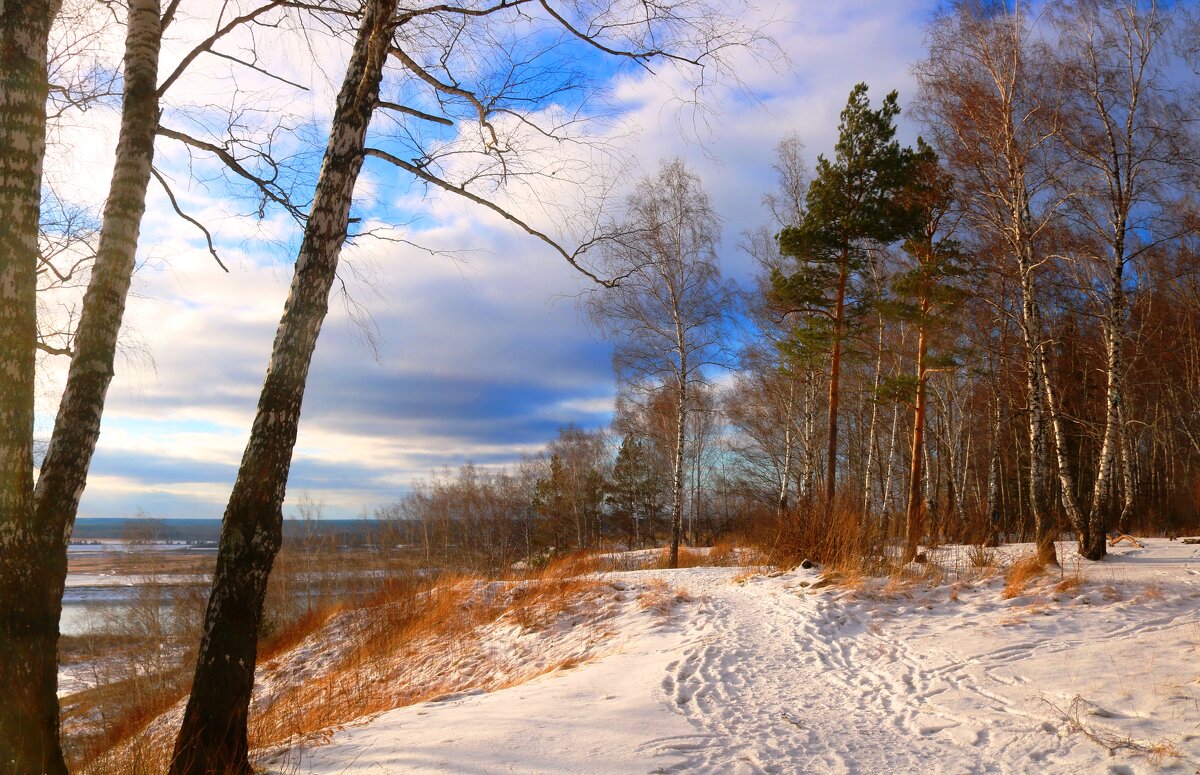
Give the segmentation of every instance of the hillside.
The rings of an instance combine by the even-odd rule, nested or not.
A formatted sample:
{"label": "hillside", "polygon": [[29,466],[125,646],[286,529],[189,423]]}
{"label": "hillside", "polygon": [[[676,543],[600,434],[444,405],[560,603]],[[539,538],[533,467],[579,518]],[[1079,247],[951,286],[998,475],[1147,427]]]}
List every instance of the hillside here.
{"label": "hillside", "polygon": [[[762,575],[736,567],[608,573],[600,577],[613,602],[604,615],[577,622],[607,634],[603,642],[541,677],[493,691],[460,692],[361,719],[277,759],[274,771],[325,773],[632,773],[665,772],[759,773],[1090,773],[1193,772],[1200,762],[1200,547],[1157,538],[1144,549],[1118,549],[1105,563],[1089,563],[1026,580],[1001,567],[1016,549],[1001,550],[995,566],[967,570],[964,552],[947,549],[934,558],[948,569],[912,580],[842,579],[830,585],[817,570]],[[665,586],[676,592],[660,611],[621,603]],[[954,567],[975,579],[953,581]]]}

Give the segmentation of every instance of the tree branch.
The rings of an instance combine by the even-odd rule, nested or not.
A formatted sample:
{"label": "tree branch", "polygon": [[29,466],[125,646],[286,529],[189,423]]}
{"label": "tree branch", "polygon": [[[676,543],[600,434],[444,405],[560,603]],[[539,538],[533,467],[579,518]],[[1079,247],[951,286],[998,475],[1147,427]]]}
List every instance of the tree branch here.
{"label": "tree branch", "polygon": [[192,224],[202,232],[206,240],[209,252],[220,267],[228,274],[229,270],[220,258],[214,246],[211,233],[201,222],[182,211],[173,192],[165,179],[156,168],[152,167],[150,171],[163,188],[175,212],[182,218]]}
{"label": "tree branch", "polygon": [[505,209],[476,194],[433,175],[421,168],[384,151],[373,148],[366,148],[366,155],[381,159],[408,172],[429,184],[455,194],[492,211],[519,227],[530,235],[542,241],[553,249],[578,271],[593,281],[605,287],[615,287],[620,279],[602,279],[579,263],[579,259],[596,240],[589,241],[572,252],[568,252],[565,248],[552,238],[531,226]]}

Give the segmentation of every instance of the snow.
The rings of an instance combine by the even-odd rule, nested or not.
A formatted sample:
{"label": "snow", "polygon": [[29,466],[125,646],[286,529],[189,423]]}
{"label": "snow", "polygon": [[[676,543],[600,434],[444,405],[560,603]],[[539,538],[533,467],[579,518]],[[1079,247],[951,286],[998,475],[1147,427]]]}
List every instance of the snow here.
{"label": "snow", "polygon": [[666,673],[673,654],[679,653],[684,627],[662,627],[643,612],[637,625],[622,635],[630,640],[628,649],[584,666],[553,672],[519,685],[491,693],[460,693],[386,713],[369,723],[337,733],[330,744],[303,753],[298,762],[299,772],[392,773],[514,773],[641,773],[678,765],[687,759],[683,752],[694,745],[695,731],[681,714],[661,713],[647,727],[646,682]]}
{"label": "snow", "polygon": [[[658,612],[633,605],[618,606],[600,625],[613,633],[579,665],[489,692],[464,692],[374,715],[293,753],[287,770],[308,773],[819,773],[1103,773],[1194,772],[1200,764],[1200,546],[1150,538],[1145,549],[1119,548],[1102,564],[1067,559],[1072,548],[1060,546],[1065,568],[1033,582],[1024,593],[1006,600],[1002,570],[964,580],[948,576],[923,580],[853,579],[822,585],[820,570],[767,574],[722,568],[621,572],[603,576],[617,589],[643,592],[656,584],[686,591],[691,599]],[[964,554],[932,553],[933,561],[962,569]],[[1011,557],[1029,548],[1006,548]]]}

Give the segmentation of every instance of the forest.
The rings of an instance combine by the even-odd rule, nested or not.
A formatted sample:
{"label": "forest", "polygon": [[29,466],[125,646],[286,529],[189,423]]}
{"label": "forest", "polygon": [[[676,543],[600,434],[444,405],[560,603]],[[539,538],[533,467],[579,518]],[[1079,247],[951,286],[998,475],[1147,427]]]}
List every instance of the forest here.
{"label": "forest", "polygon": [[1033,20],[965,5],[930,23],[927,58],[915,65],[920,90],[906,106],[923,133],[912,148],[895,140],[900,98],[855,87],[841,116],[837,143],[808,170],[802,137],[778,140],[775,187],[762,194],[773,221],[744,229],[742,245],[760,266],[755,287],[738,289],[720,279],[715,214],[698,178],[670,162],[628,201],[627,231],[639,236],[612,259],[630,280],[589,298],[589,313],[615,344],[619,392],[612,428],[604,433],[565,427],[540,457],[509,473],[492,474],[470,467],[430,480],[389,510],[427,525],[426,543],[505,559],[551,547],[579,549],[618,537],[633,547],[674,536],[701,543],[720,533],[765,531],[813,558],[872,553],[899,541],[910,560],[921,543],[1033,540],[1053,555],[1052,539],[1069,532],[1086,558],[1102,559],[1108,531],[1176,534],[1195,525],[1197,509],[1194,393],[1197,152],[1191,22],[1172,9],[1128,4],[1051,4]]}
{"label": "forest", "polygon": [[[676,157],[639,179],[597,129],[610,120],[599,73],[623,69],[660,75],[693,110],[703,110],[708,80],[737,80],[737,56],[785,62],[788,54],[736,3],[702,0],[644,3],[511,0],[406,5],[392,0],[264,0],[240,2],[32,0],[0,6],[0,689],[0,768],[15,773],[67,773],[57,694],[59,633],[71,533],[96,451],[152,187],[223,271],[226,246],[180,193],[189,180],[238,192],[251,219],[280,215],[295,235],[291,281],[228,504],[169,768],[172,775],[251,771],[247,727],[268,586],[283,543],[283,511],[317,339],[347,270],[342,247],[374,239],[407,245],[405,214],[363,205],[360,185],[368,168],[466,203],[578,271],[580,316],[612,348],[617,397],[609,429],[565,425],[541,452],[509,466],[465,464],[418,481],[374,516],[390,524],[389,543],[416,548],[426,567],[500,575],[592,549],[666,547],[668,568],[680,566],[683,547],[732,540],[761,549],[775,563],[888,570],[924,562],[938,545],[1033,543],[1040,564],[1105,559],[1111,532],[1170,538],[1196,529],[1200,492],[1200,126],[1200,23],[1188,5],[1127,0],[1050,0],[1034,4],[960,0],[930,14],[913,94],[879,93],[863,82],[850,90],[830,147],[813,147],[798,133],[758,139],[776,147],[773,179],[739,196],[763,199],[765,221],[733,225],[740,243],[722,244],[723,219],[698,173]],[[61,128],[103,105],[121,115],[104,210],[90,213],[72,201],[71,184],[43,169]],[[271,68],[273,45],[338,51],[339,80],[319,121],[283,109],[309,90]],[[35,434],[35,402],[49,363],[68,363],[49,438]],[[722,275],[722,256],[748,254],[758,269],[747,283]],[[212,62],[239,76],[213,78]]]}

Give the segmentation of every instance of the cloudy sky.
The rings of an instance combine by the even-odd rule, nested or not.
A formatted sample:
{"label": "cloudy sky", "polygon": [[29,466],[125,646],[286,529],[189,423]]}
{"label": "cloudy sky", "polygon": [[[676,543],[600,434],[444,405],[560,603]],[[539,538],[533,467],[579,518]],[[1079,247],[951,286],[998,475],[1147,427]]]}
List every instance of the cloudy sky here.
{"label": "cloudy sky", "polygon": [[[309,383],[289,490],[289,504],[306,490],[333,517],[356,516],[403,494],[411,480],[466,461],[498,465],[536,451],[566,422],[592,428],[608,424],[614,390],[609,349],[584,322],[574,301],[587,282],[544,246],[479,208],[422,191],[385,165],[369,162],[359,191],[372,216],[402,224],[404,237],[453,256],[368,239],[344,252],[346,287],[379,340],[373,350],[351,308],[336,298],[320,340]],[[196,232],[173,215],[161,192],[152,186],[124,342],[80,516],[120,516],[219,517],[235,476],[290,277],[295,231],[284,216],[237,217],[249,208],[218,184],[188,183],[181,177],[177,193],[186,206],[212,224],[230,271],[221,272]],[[752,263],[738,248],[739,233],[766,220],[760,197],[773,186],[772,148],[787,132],[799,132],[812,158],[831,147],[838,114],[852,85],[866,80],[876,100],[890,89],[900,90],[902,103],[913,94],[910,66],[921,54],[923,24],[935,3],[928,0],[786,0],[778,7],[757,10],[789,61],[771,64],[745,57],[737,63],[743,90],[719,85],[706,96],[714,113],[706,131],[673,109],[673,85],[641,71],[606,72],[609,105],[620,120],[612,136],[644,172],[652,172],[660,159],[681,156],[699,174],[726,226],[720,257],[726,274],[744,283]],[[111,162],[116,114],[97,109],[56,134],[49,175],[78,201],[102,202]],[[318,119],[331,103],[339,51],[335,47],[288,60],[311,91],[288,107]],[[39,432],[48,435],[62,366],[50,362],[45,370]],[[160,140],[157,163],[166,170],[187,171],[182,149]]]}

